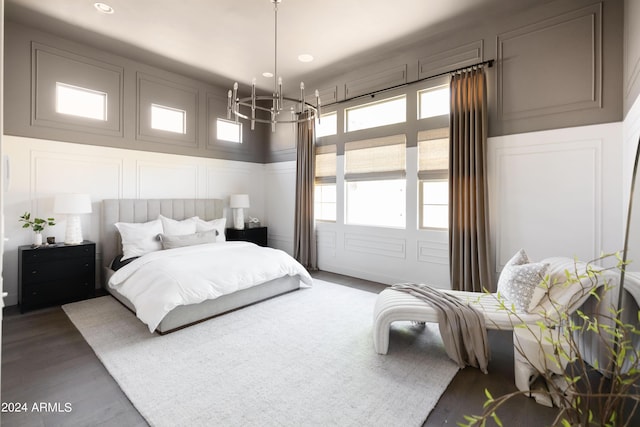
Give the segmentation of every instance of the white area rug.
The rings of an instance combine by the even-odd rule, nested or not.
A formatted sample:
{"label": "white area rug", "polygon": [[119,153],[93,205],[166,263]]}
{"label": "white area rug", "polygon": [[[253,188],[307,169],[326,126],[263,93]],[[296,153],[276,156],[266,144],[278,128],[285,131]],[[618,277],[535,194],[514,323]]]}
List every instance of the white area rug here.
{"label": "white area rug", "polygon": [[69,304],[62,307],[133,404],[152,426],[418,426],[422,424],[457,371],[457,366],[447,358],[436,325],[428,325],[424,328],[405,323],[395,323],[388,355],[382,356],[375,353],[372,340],[372,313],[376,295],[366,292],[314,279],[315,286],[278,297],[210,320],[165,336],[153,334],[131,313],[110,296]]}

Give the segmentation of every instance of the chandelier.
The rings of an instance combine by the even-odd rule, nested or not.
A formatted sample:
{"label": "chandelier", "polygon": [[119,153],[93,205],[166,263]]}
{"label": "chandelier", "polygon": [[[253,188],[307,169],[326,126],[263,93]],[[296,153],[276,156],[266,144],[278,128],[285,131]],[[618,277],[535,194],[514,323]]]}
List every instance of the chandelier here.
{"label": "chandelier", "polygon": [[[238,98],[238,82],[234,82],[233,89],[228,91],[227,119],[234,118],[236,123],[239,119],[250,120],[252,131],[255,127],[255,123],[271,124],[272,131],[275,131],[276,124],[283,123],[293,124],[320,118],[320,99],[318,90],[315,91],[316,105],[305,101],[304,82],[300,82],[300,99],[294,99],[283,95],[283,80],[277,73],[277,57],[278,23],[277,19],[278,5],[283,0],[270,0],[274,7],[274,71],[273,75],[274,81],[274,87],[272,95],[256,95],[256,79],[253,77],[251,88],[251,97]],[[293,102],[297,106],[290,109],[290,118],[286,117],[283,110],[285,101]],[[256,116],[256,111],[262,111],[268,113],[269,119]],[[295,117],[297,113],[299,118]]]}

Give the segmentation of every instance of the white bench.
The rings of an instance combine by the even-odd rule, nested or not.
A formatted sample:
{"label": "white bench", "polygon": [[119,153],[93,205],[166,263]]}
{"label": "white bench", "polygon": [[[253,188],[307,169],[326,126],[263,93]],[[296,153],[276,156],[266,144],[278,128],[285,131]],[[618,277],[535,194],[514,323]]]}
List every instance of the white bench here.
{"label": "white bench", "polygon": [[[389,288],[384,290],[378,295],[374,309],[373,339],[375,351],[379,354],[387,354],[389,345],[389,335],[391,324],[396,321],[408,321],[438,323],[437,313],[429,304],[407,293]],[[532,323],[545,320],[541,314],[520,314],[516,317],[500,307],[499,302],[495,294],[478,293],[447,290],[442,290],[460,298],[479,310],[484,314],[487,329],[513,330],[514,326],[523,323]]]}

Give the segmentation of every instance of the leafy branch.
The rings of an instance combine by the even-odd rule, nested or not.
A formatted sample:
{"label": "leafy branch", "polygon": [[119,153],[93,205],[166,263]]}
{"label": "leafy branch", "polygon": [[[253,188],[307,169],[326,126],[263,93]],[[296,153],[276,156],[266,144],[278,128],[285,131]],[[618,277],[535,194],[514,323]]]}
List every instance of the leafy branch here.
{"label": "leafy branch", "polygon": [[[511,319],[514,329],[529,329],[539,349],[551,348],[550,352],[546,350],[544,361],[532,360],[515,345],[514,350],[534,368],[546,384],[547,390],[517,391],[495,398],[485,389],[486,400],[481,415],[464,415],[465,422],[460,426],[485,426],[490,421],[499,426],[503,425],[497,414],[498,409],[515,396],[539,393],[547,395],[560,410],[552,425],[567,426],[582,425],[627,426],[640,405],[640,326],[640,313],[624,313],[631,320],[623,321],[623,310],[606,301],[607,292],[622,291],[609,284],[605,272],[622,268],[623,264],[618,254],[608,254],[579,267],[575,261],[573,271],[565,270],[565,279],[559,281],[546,276],[541,285],[547,287],[546,308],[542,313],[545,318],[534,325],[524,322],[513,306],[505,302],[500,295],[495,296],[501,309],[505,310]],[[590,366],[581,354],[580,339],[588,337],[600,343],[602,360],[593,360]],[[551,287],[579,285],[582,289],[569,303],[556,301],[552,297]],[[573,315],[569,314],[590,297],[596,300],[592,314],[577,309]],[[606,268],[593,267],[592,262],[601,262],[615,255],[617,266]],[[536,334],[533,328],[538,328],[542,333]],[[563,373],[554,375],[554,371]]]}
{"label": "leafy branch", "polygon": [[29,212],[25,212],[22,216],[20,216],[19,222],[24,223],[21,228],[31,228],[36,233],[41,233],[46,226],[55,226],[55,218],[48,218],[44,219],[40,218],[35,218],[31,219],[31,215]]}

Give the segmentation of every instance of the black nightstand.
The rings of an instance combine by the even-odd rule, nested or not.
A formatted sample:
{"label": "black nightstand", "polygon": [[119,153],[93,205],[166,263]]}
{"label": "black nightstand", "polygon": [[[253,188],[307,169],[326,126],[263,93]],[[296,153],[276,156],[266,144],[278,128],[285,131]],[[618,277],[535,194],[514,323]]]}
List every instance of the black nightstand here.
{"label": "black nightstand", "polygon": [[226,239],[230,241],[246,241],[254,243],[260,246],[267,246],[268,241],[267,235],[268,235],[266,226],[262,227],[246,228],[242,230],[231,228],[226,228]]}
{"label": "black nightstand", "polygon": [[94,242],[86,241],[77,245],[68,245],[60,244],[35,248],[30,245],[20,246],[18,250],[19,269],[18,286],[18,298],[21,312],[33,309],[62,304],[89,298],[95,296],[95,254],[96,246]]}

